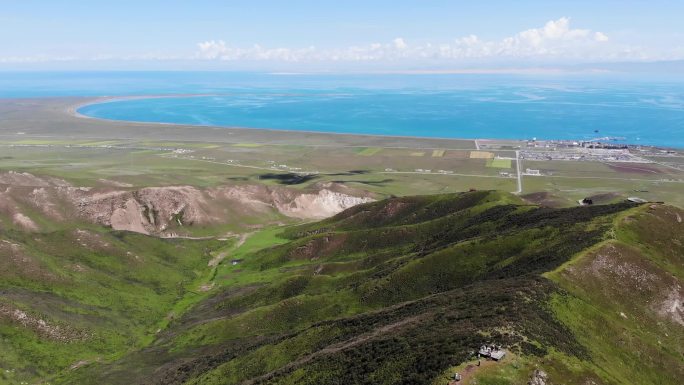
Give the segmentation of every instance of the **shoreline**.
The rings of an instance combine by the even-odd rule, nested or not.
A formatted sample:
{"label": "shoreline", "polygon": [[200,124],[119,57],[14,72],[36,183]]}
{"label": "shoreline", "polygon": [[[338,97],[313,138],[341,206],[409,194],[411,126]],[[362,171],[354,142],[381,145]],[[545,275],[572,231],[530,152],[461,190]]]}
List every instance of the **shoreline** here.
{"label": "shoreline", "polygon": [[114,122],[147,125],[169,126],[178,127],[197,127],[213,129],[258,130],[263,131],[283,132],[343,136],[400,139],[409,139],[459,141],[497,141],[520,142],[526,142],[526,139],[484,138],[468,138],[413,136],[391,135],[366,134],[360,133],[344,133],[324,131],[319,131],[288,129],[281,129],[258,127],[235,126],[160,122],[141,121],[114,119],[103,118],[90,116],[78,112],[78,109],[88,106],[128,100],[152,99],[173,98],[190,98],[195,97],[218,96],[223,96],[219,94],[187,94],[183,95],[166,95],[132,96],[104,97],[96,98],[91,101],[83,102],[67,108],[67,113],[74,117],[84,119],[89,119],[106,122]]}
{"label": "shoreline", "polygon": [[[108,96],[92,97],[92,100],[83,102],[67,107],[66,112],[70,115],[78,118],[99,120],[106,121],[114,121],[136,123],[149,123],[147,122],[140,122],[121,120],[98,118],[82,114],[77,111],[81,108],[92,105],[96,105],[110,103],[119,101],[149,99],[174,98],[199,97],[216,96],[219,94],[182,94],[160,95],[156,95],[147,95],[115,96]],[[167,123],[171,125],[175,123]]]}
{"label": "shoreline", "polygon": [[[89,100],[68,107],[66,111],[69,115],[81,119],[89,119],[106,122],[179,127],[196,127],[212,129],[257,130],[263,131],[293,133],[314,134],[341,136],[364,137],[396,139],[408,139],[458,141],[473,141],[494,142],[498,141],[511,142],[528,142],[532,139],[514,138],[488,138],[442,137],[398,135],[390,135],[355,133],[342,133],[338,132],[272,128],[205,124],[158,122],[112,119],[90,116],[80,113],[78,110],[84,107],[121,101],[134,100],[176,98],[187,98],[217,96],[226,96],[222,94],[178,94],[162,95],[151,95],[111,96],[94,97]],[[595,141],[597,143],[629,147],[648,147],[669,150],[680,150],[684,148],[645,144],[636,144],[628,142],[618,142],[610,141]],[[543,139],[535,139],[536,142],[557,142],[561,143],[578,142],[590,142],[595,140],[561,139]]]}

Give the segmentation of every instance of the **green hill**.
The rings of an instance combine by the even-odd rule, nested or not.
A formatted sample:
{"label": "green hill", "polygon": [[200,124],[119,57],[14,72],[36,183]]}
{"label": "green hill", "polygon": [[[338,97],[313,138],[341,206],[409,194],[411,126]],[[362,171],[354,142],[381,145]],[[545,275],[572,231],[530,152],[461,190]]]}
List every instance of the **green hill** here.
{"label": "green hill", "polygon": [[[61,255],[40,251],[49,272],[69,257],[93,267],[93,274],[78,281],[67,273],[66,286],[35,286],[38,279],[4,277],[35,297],[39,292],[59,303],[46,303],[43,311],[59,320],[57,307],[66,309],[65,330],[83,331],[73,341],[47,340],[39,331],[22,329],[0,320],[2,341],[12,341],[10,352],[0,353],[0,363],[21,362],[25,371],[34,370],[44,378],[52,370],[51,384],[446,384],[454,371],[466,375],[462,383],[495,384],[526,384],[536,370],[543,370],[552,384],[679,384],[684,375],[684,288],[684,211],[665,205],[618,204],[557,209],[529,205],[507,193],[480,191],[457,194],[394,198],[353,207],[327,220],[254,234],[209,275],[215,289],[207,292],[185,292],[186,283],[205,277],[208,254],[218,246],[210,241],[169,241],[123,233],[100,233],[116,250],[131,248],[146,261],[142,272],[100,260],[102,251],[82,252],[78,245]],[[503,346],[509,352],[502,362],[476,364],[475,350],[487,342]],[[39,249],[68,244],[61,233],[49,233],[42,242],[15,234],[17,245]],[[29,362],[47,362],[62,350],[69,353],[60,362],[31,368]],[[33,361],[22,356],[27,351],[43,353]],[[131,258],[121,254],[116,264]]]}

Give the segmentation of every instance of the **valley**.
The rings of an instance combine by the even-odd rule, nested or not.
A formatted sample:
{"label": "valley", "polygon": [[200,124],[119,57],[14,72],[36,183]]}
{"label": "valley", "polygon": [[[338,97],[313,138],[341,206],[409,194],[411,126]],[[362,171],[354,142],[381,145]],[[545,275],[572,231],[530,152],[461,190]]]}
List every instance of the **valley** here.
{"label": "valley", "polygon": [[431,0],[259,1],[156,0],[136,1],[0,1],[0,385],[680,385],[684,383],[684,26],[684,1],[544,1],[488,2]]}
{"label": "valley", "polygon": [[[484,343],[502,344],[510,353],[508,359],[471,374],[482,383],[524,383],[534,368],[542,368],[555,383],[630,383],[635,378],[676,383],[681,374],[682,302],[682,210],[669,205],[624,203],[561,209],[539,208],[505,192],[478,192],[395,198],[357,205],[323,221],[296,225],[273,205],[271,215],[283,222],[252,228],[240,239],[230,236],[195,239],[152,236],[113,229],[91,217],[74,214],[79,223],[68,227],[41,213],[41,230],[3,227],[4,284],[2,314],[4,350],[1,358],[6,382],[42,379],[46,383],[157,383],[161,384],[262,383],[443,383],[463,363],[472,362],[474,348]],[[9,174],[13,178],[44,180],[36,176]],[[615,364],[632,360],[632,370]],[[209,263],[223,253],[220,264]],[[596,305],[609,310],[596,313]]]}
{"label": "valley", "polygon": [[[64,111],[73,99],[17,101],[0,106],[0,342],[0,382],[11,384],[446,384],[459,372],[463,384],[525,384],[535,376],[554,384],[676,384],[683,374],[683,278],[684,266],[680,153],[647,148],[616,152],[588,149],[550,149],[544,145],[510,141],[475,141],[270,132],[246,129],[161,126],[75,118]],[[475,352],[483,344],[501,344],[508,354],[501,362],[478,360]],[[625,198],[637,196],[648,203],[630,203]],[[577,205],[586,197],[593,205]]]}

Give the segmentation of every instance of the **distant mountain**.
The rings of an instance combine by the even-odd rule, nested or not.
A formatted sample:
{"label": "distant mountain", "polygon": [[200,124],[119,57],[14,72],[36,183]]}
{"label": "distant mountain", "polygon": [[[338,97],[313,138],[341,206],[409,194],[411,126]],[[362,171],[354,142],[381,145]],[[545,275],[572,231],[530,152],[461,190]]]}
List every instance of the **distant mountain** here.
{"label": "distant mountain", "polygon": [[[458,194],[394,198],[355,206],[325,221],[288,227],[276,237],[263,240],[263,247],[240,256],[216,269],[216,281],[223,285],[207,296],[185,297],[187,312],[169,315],[144,346],[132,346],[121,353],[84,359],[51,379],[50,383],[77,384],[446,384],[455,371],[464,376],[462,383],[501,384],[551,383],[556,384],[679,384],[684,376],[684,223],[684,211],[666,205],[625,203],[558,209],[530,206],[509,193],[477,191]],[[151,264],[191,270],[201,245],[185,251],[182,241],[169,243],[142,236],[117,233],[99,235],[113,249],[129,245],[136,256],[148,247],[157,256],[138,263],[130,255],[127,270],[136,271],[135,263],[147,264],[145,276],[109,274],[111,285],[148,286],[151,294],[137,300],[133,292],[123,303],[112,304],[104,291],[101,307],[117,314],[102,315],[102,328],[116,334],[119,322],[134,322],[138,314],[156,308],[167,281],[165,269],[155,285]],[[11,334],[14,360],[51,360],[59,350],[31,350],[33,357],[22,356],[22,342],[40,345],[41,333]],[[33,239],[14,237],[18,248],[66,247],[67,235],[58,233]],[[500,345],[507,353],[503,361],[478,363],[476,352],[482,344]],[[14,296],[32,295],[46,313],[61,314],[51,303],[53,296],[46,287],[41,295],[17,288]],[[98,333],[85,329],[77,337],[96,346]],[[82,306],[77,297],[59,306],[79,310]],[[83,280],[61,290],[75,290],[88,284]],[[125,267],[94,264],[104,272]],[[89,307],[78,311],[84,321],[90,319]],[[73,253],[85,253],[84,246],[73,243]],[[79,323],[72,323],[67,330],[82,330]],[[131,318],[120,319],[122,311],[131,311]],[[37,282],[38,270],[26,273]],[[7,362],[7,349],[3,349],[0,360]],[[65,251],[63,261],[69,261],[72,254]],[[87,344],[73,340],[62,344]]]}
{"label": "distant mountain", "polygon": [[665,75],[668,74],[673,74],[684,75],[684,60],[674,60],[672,61],[662,61],[640,62],[626,62],[604,63],[597,63],[581,66],[580,67],[599,69],[620,72],[625,72],[644,73]]}
{"label": "distant mountain", "polygon": [[390,70],[383,70],[378,72],[405,74],[499,74],[548,75],[568,73],[583,74],[641,74],[649,76],[649,81],[662,77],[670,81],[680,79],[684,72],[684,60],[673,60],[671,61],[636,61],[614,62],[595,62],[571,64],[564,64],[556,62],[538,62],[533,65],[527,62],[507,62],[503,63],[491,62],[463,62],[457,66],[449,65],[429,66],[406,68],[397,68]]}

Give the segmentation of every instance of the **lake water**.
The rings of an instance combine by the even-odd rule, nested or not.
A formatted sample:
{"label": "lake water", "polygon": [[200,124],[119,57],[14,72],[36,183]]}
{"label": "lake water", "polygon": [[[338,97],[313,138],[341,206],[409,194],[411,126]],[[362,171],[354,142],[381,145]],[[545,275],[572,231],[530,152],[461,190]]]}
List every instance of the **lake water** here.
{"label": "lake water", "polygon": [[0,72],[0,97],[95,96],[202,94],[206,96],[119,100],[82,107],[78,112],[91,117],[117,120],[343,133],[454,138],[558,139],[585,140],[601,137],[624,137],[627,143],[684,147],[684,82],[653,77],[634,78],[604,74],[559,76],[465,75],[305,75],[195,72],[173,73],[22,73],[12,78]]}

